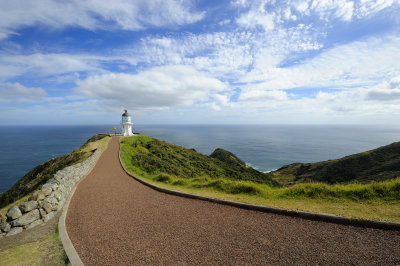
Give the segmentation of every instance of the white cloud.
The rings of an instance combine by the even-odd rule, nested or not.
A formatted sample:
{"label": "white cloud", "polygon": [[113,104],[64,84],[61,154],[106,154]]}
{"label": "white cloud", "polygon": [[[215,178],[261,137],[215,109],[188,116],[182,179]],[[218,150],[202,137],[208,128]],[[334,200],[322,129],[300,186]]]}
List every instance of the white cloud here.
{"label": "white cloud", "polygon": [[400,76],[393,78],[388,82],[384,82],[381,84],[372,88],[368,91],[366,95],[366,99],[369,100],[387,102],[399,101],[400,99]]}
{"label": "white cloud", "polygon": [[400,68],[400,37],[389,36],[385,38],[371,38],[362,42],[358,41],[332,48],[323,52],[319,55],[313,58],[289,67],[282,67],[272,66],[268,68],[256,69],[248,73],[248,76],[243,78],[242,82],[249,83],[255,80],[264,81],[256,85],[248,85],[253,89],[261,90],[284,89],[289,89],[299,87],[319,87],[342,88],[357,86],[361,86],[365,84],[370,86],[375,84],[385,78],[391,77],[397,74]]}
{"label": "white cloud", "polygon": [[229,96],[227,95],[219,94],[216,94],[212,95],[212,97],[213,102],[210,104],[209,104],[213,110],[220,111],[222,108],[223,107],[231,106],[231,104],[229,101]]}
{"label": "white cloud", "polygon": [[0,100],[3,101],[23,102],[27,102],[36,101],[42,99],[47,96],[47,95],[46,91],[41,88],[27,87],[26,87],[21,84],[17,82],[15,83],[7,83],[5,87],[0,87]]}
{"label": "white cloud", "polygon": [[287,99],[287,95],[285,91],[273,90],[273,91],[253,90],[249,90],[251,91],[246,91],[241,94],[238,100],[245,101],[249,100],[254,101],[258,101],[275,100],[282,101],[280,100],[285,100]]}
{"label": "white cloud", "polygon": [[[358,87],[346,90],[320,91],[315,96],[303,97],[288,97],[280,91],[275,95],[282,95],[281,99],[268,101],[268,98],[273,91],[248,91],[243,93],[240,97],[238,103],[235,103],[235,109],[241,109],[251,113],[268,113],[279,112],[279,117],[286,117],[287,121],[305,123],[310,122],[335,123],[347,123],[351,122],[362,123],[383,123],[387,122],[392,124],[396,121],[400,122],[399,116],[400,114],[400,75],[388,81],[384,81],[379,84],[374,86]],[[301,120],[293,120],[293,116]],[[267,97],[263,101],[263,96]]]}
{"label": "white cloud", "polygon": [[132,74],[108,74],[93,76],[81,81],[76,82],[79,87],[75,88],[76,93],[80,94],[86,97],[103,99],[104,105],[111,109],[119,110],[123,107],[136,110],[143,109],[161,109],[176,106],[186,106],[209,100],[211,96],[226,89],[226,85],[220,81],[196,70],[188,66],[176,65],[152,68],[134,75]]}
{"label": "white cloud", "polygon": [[193,11],[193,5],[191,1],[167,0],[144,0],[132,1],[114,0],[111,2],[103,0],[89,0],[83,1],[79,0],[67,1],[44,0],[31,1],[27,0],[0,1],[0,40],[8,36],[22,27],[37,25],[42,25],[53,28],[74,27],[80,27],[91,30],[102,29],[111,29],[118,28],[126,30],[139,30],[151,27],[172,27],[192,23],[201,20],[206,13]]}
{"label": "white cloud", "polygon": [[[314,30],[309,26],[300,25],[287,29],[276,29],[267,33],[262,31],[254,31],[216,32],[211,34],[187,35],[176,38],[168,38],[164,37],[158,38],[146,38],[142,40],[141,46],[135,47],[132,64],[139,62],[144,62],[150,65],[181,64],[185,64],[193,66],[199,70],[208,72],[214,76],[231,80],[239,80],[252,68],[264,68],[268,66],[275,66],[279,64],[291,53],[301,53],[307,51],[320,49],[323,46],[314,40]],[[128,55],[125,60],[130,60]]]}
{"label": "white cloud", "polygon": [[274,29],[275,25],[274,20],[274,14],[269,13],[267,12],[262,8],[257,8],[259,9],[255,9],[251,10],[244,14],[239,17],[236,21],[238,25],[243,27],[252,29],[258,26],[260,26],[266,31],[268,31]]}
{"label": "white cloud", "polygon": [[232,21],[229,19],[225,19],[223,20],[219,22],[218,21],[218,25],[222,26],[230,23]]}
{"label": "white cloud", "polygon": [[329,21],[330,17],[337,18],[341,19],[345,21],[351,21],[353,14],[354,9],[354,5],[353,1],[341,0],[314,0],[311,5],[310,8],[318,14],[319,14],[320,18]]}
{"label": "white cloud", "polygon": [[309,15],[309,2],[311,1],[295,1],[293,4],[293,6],[296,10],[302,14],[303,14]]}
{"label": "white cloud", "polygon": [[101,66],[101,63],[106,61],[110,63],[116,60],[121,60],[121,58],[112,56],[108,57],[86,54],[74,54],[58,53],[60,54],[52,53],[50,54],[38,53],[32,54],[0,54],[0,78],[9,78],[24,75],[31,75],[39,77],[44,77],[52,75],[58,75],[84,71],[91,71],[104,72]]}
{"label": "white cloud", "polygon": [[308,17],[312,18],[314,26],[319,23],[317,18],[325,22],[332,22],[339,20],[346,22],[350,22],[355,18],[359,19],[368,16],[374,15],[384,9],[400,3],[400,0],[360,0],[356,1],[350,0],[292,0],[284,1],[262,0],[256,0],[252,1],[233,1],[232,6],[237,7],[240,14],[236,20],[239,26],[252,29],[259,26],[268,31],[280,27],[284,24],[291,21],[302,21],[303,18]]}
{"label": "white cloud", "polygon": [[358,17],[363,17],[372,15],[384,9],[393,5],[396,1],[390,0],[362,0],[358,3],[357,16]]}

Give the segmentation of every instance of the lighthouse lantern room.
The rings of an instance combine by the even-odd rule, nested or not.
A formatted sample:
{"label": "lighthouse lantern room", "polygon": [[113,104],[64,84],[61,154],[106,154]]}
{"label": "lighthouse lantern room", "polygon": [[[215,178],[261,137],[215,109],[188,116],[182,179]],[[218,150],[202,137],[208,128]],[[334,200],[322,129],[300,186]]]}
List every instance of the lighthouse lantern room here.
{"label": "lighthouse lantern room", "polygon": [[129,136],[133,135],[132,130],[132,126],[131,115],[125,109],[125,111],[122,115],[122,119],[121,123],[122,127],[122,132],[120,133],[124,136]]}

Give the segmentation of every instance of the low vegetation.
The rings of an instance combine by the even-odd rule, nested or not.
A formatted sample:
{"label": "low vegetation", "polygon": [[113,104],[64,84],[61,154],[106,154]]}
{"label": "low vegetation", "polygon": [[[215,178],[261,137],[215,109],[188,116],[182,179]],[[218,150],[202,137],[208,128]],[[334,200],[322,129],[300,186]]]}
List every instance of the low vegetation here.
{"label": "low vegetation", "polygon": [[98,134],[89,139],[86,143],[79,148],[68,154],[57,157],[50,160],[34,168],[24,176],[13,186],[5,192],[0,194],[0,209],[20,199],[25,197],[34,191],[47,181],[56,172],[66,167],[83,161],[89,157],[96,148],[105,148],[110,138],[108,135]]}
{"label": "low vegetation", "polygon": [[215,158],[198,153],[192,149],[191,150],[141,135],[134,138],[123,138],[121,141],[123,154],[130,162],[130,167],[136,171],[146,175],[157,176],[161,173],[167,175],[159,177],[160,179],[167,178],[167,176],[178,177],[181,179],[202,179],[216,181],[217,179],[244,180],[276,186],[277,183],[263,173],[247,166],[234,155],[222,155],[222,153],[231,153],[221,150],[214,152],[214,156],[222,158]]}
{"label": "low vegetation", "polygon": [[218,149],[209,156],[200,154],[195,151],[166,143],[146,136],[141,135],[136,137],[120,138],[121,148],[121,158],[128,172],[151,183],[167,188],[185,192],[199,194],[224,199],[235,200],[255,204],[265,205],[289,209],[330,213],[344,216],[377,220],[400,221],[400,178],[366,184],[357,183],[332,185],[319,182],[309,182],[283,186],[272,180],[270,175],[261,173],[245,165],[241,160],[231,153],[222,149]]}
{"label": "low vegetation", "polygon": [[57,226],[52,232],[50,232],[39,239],[33,242],[19,245],[0,252],[0,265],[70,265],[68,258],[63,248],[59,235]]}
{"label": "low vegetation", "polygon": [[372,182],[389,180],[400,176],[400,142],[397,142],[372,150],[344,157],[339,159],[313,163],[296,163],[288,165],[268,174],[273,179],[286,183],[315,182],[322,182],[331,184],[357,182],[366,184]]}

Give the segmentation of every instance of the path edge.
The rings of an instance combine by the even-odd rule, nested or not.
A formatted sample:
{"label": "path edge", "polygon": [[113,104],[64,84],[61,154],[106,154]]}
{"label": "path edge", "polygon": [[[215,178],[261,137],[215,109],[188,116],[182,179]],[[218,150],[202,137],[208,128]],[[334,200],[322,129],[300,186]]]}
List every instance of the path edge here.
{"label": "path edge", "polygon": [[[60,238],[64,249],[70,262],[72,266],[82,266],[84,265],[72,243],[71,239],[70,239],[66,229],[66,217],[70,203],[77,187],[93,170],[96,166],[102,154],[100,154],[91,170],[75,184],[74,188],[71,191],[68,198],[63,207],[62,213],[59,219],[58,226]],[[106,149],[101,152],[103,153],[108,147],[109,143],[108,143]]]}
{"label": "path edge", "polygon": [[224,200],[177,191],[159,187],[143,180],[129,173],[126,169],[122,162],[121,157],[120,142],[119,145],[119,153],[118,153],[120,164],[123,169],[126,173],[128,175],[137,181],[159,192],[172,195],[188,198],[211,202],[219,204],[231,206],[243,209],[258,211],[266,213],[270,213],[287,216],[300,218],[310,220],[326,222],[344,225],[387,230],[396,230],[400,231],[400,223],[368,220],[363,219],[351,218],[329,214],[317,213],[302,211],[297,211],[278,208],[261,205],[256,205],[234,201]]}
{"label": "path edge", "polygon": [[71,192],[65,204],[64,203],[63,211],[59,219],[58,225],[60,238],[64,249],[71,264],[72,265],[82,266],[84,265],[79,256],[73,245],[71,240],[70,239],[66,229],[66,217],[68,210],[69,205],[73,195],[75,192],[76,188],[82,179],[84,179],[86,176],[80,180],[75,186]]}

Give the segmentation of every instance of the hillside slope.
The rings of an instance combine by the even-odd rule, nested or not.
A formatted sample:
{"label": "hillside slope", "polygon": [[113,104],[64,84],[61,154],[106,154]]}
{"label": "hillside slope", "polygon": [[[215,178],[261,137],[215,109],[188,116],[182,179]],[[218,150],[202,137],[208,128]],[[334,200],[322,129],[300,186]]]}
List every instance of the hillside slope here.
{"label": "hillside slope", "polygon": [[273,179],[282,181],[298,183],[303,182],[324,182],[330,184],[355,182],[366,183],[374,181],[385,181],[400,176],[400,141],[372,150],[348,156],[338,159],[312,163],[296,163],[288,165],[268,174]]}
{"label": "hillside slope", "polygon": [[245,165],[241,160],[231,153],[222,149],[218,149],[210,156],[201,154],[192,149],[188,149],[142,135],[134,138],[125,138],[121,140],[122,147],[121,148],[123,156],[127,156],[136,172],[142,173],[146,175],[152,175],[165,174],[185,179],[192,178],[209,178],[213,179],[224,178],[232,180],[245,180],[272,185],[278,184],[265,174]]}

